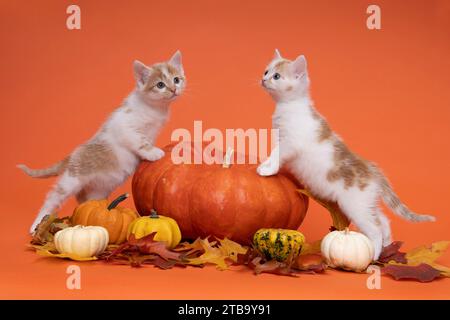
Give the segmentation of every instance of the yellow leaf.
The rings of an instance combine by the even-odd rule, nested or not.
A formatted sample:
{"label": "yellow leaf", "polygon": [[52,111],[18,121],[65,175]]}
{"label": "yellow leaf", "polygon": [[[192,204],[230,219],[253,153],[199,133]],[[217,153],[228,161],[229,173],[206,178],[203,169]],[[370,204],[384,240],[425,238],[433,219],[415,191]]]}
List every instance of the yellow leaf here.
{"label": "yellow leaf", "polygon": [[121,246],[119,245],[113,244],[109,244],[106,249],[105,251],[113,251]]}
{"label": "yellow leaf", "polygon": [[190,244],[182,244],[182,248],[185,249],[198,250],[201,246],[201,250],[205,252],[198,257],[189,259],[189,264],[195,265],[199,265],[208,263],[216,265],[218,269],[223,270],[228,269],[227,259],[237,262],[238,254],[244,254],[248,251],[246,248],[233,241],[226,238],[211,242],[207,239],[197,239],[194,243]]}
{"label": "yellow leaf", "polygon": [[228,239],[229,238],[226,238],[222,240],[219,240],[220,244],[219,248],[222,253],[222,255],[234,261],[235,262],[237,262],[238,254],[244,254],[246,253],[248,249],[233,241]]}
{"label": "yellow leaf", "polygon": [[76,255],[75,255],[56,253],[54,252],[57,252],[56,248],[53,242],[48,242],[44,245],[30,245],[31,248],[35,249],[36,253],[42,256],[49,257],[61,258],[65,259],[69,259],[77,261],[87,261],[98,260],[96,259],[98,258],[94,257],[83,258]]}
{"label": "yellow leaf", "polygon": [[328,210],[332,218],[334,228],[338,230],[343,230],[350,225],[350,222],[346,216],[344,215],[336,202],[332,202],[323,200],[318,198],[312,194],[312,193],[305,189],[298,189],[298,193],[299,192],[305,195],[314,200]]}
{"label": "yellow leaf", "polygon": [[[194,242],[191,243],[187,242],[180,243],[177,247],[172,250],[177,251],[188,251],[187,253],[188,255],[193,253],[194,252],[199,251],[203,251],[204,249],[202,243],[203,240],[201,238],[197,238]],[[215,246],[217,241],[209,242],[210,246]]]}
{"label": "yellow leaf", "polygon": [[318,240],[312,243],[304,243],[301,250],[300,255],[316,254],[321,253],[321,244],[322,240]]}
{"label": "yellow leaf", "polygon": [[53,241],[52,242],[48,242],[43,245],[30,245],[28,246],[38,251],[44,251],[55,252],[57,251]]}
{"label": "yellow leaf", "polygon": [[445,251],[450,244],[450,241],[441,241],[430,244],[430,246],[421,246],[410,251],[405,256],[408,262],[408,265],[412,265],[412,266],[424,263],[432,265]]}
{"label": "yellow leaf", "polygon": [[218,269],[224,270],[228,268],[228,266],[225,261],[225,257],[222,254],[219,248],[212,247],[208,239],[200,239],[200,244],[205,252],[197,258],[189,259],[189,263],[195,265],[199,265],[207,263],[211,263],[216,265]]}
{"label": "yellow leaf", "polygon": [[97,258],[95,257],[89,257],[85,258],[77,256],[78,255],[62,254],[60,253],[56,254],[51,252],[47,250],[37,250],[36,253],[42,256],[51,257],[61,258],[66,259],[66,258],[77,261],[88,261],[97,260]]}
{"label": "yellow leaf", "polygon": [[435,269],[441,272],[441,276],[450,277],[450,268],[436,263],[435,261],[444,253],[450,244],[450,241],[439,241],[432,244],[428,246],[424,245],[411,250],[405,256],[408,262],[408,265],[414,266],[423,263],[427,264],[431,266]]}
{"label": "yellow leaf", "polygon": [[433,268],[441,272],[441,275],[446,277],[450,277],[450,268],[439,264],[433,263],[431,264],[430,264]]}

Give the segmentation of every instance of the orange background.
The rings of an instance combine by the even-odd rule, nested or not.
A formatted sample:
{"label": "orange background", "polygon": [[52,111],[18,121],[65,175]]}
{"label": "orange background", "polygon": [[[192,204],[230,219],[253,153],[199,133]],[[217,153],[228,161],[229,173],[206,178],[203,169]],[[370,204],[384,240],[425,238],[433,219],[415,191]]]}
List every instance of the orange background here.
{"label": "orange background", "polygon": [[[173,106],[171,119],[158,139],[158,146],[168,144],[173,128],[192,128],[194,120],[202,120],[204,128],[269,128],[274,104],[257,84],[276,47],[289,59],[301,53],[307,56],[312,84],[312,95],[318,108],[353,150],[379,164],[388,175],[400,196],[413,210],[437,215],[437,223],[412,224],[390,214],[395,239],[404,240],[406,249],[440,240],[450,240],[448,205],[450,185],[450,90],[450,2],[446,0],[400,1],[375,1],[382,8],[382,30],[372,32],[366,28],[366,7],[374,1],[240,1],[235,0],[143,1],[55,1],[0,1],[1,77],[1,115],[0,136],[3,152],[0,162],[2,181],[0,188],[1,239],[0,298],[137,298],[158,299],[181,298],[236,298],[257,299],[352,298],[373,299],[450,298],[450,279],[444,279],[428,284],[404,281],[397,282],[383,276],[381,290],[367,290],[365,283],[368,276],[330,270],[324,275],[291,278],[268,275],[255,276],[249,271],[216,271],[213,267],[178,269],[163,271],[151,267],[135,269],[124,266],[106,266],[100,263],[79,263],[82,271],[82,290],[66,290],[66,267],[74,262],[41,258],[25,249],[28,229],[53,181],[31,179],[15,168],[15,164],[24,162],[33,167],[42,167],[61,159],[95,132],[105,118],[133,88],[132,60],[139,59],[149,64],[166,59],[177,49],[182,50],[189,90]],[[323,237],[331,223],[328,213],[313,203],[301,229],[310,241]],[[82,30],[66,30],[66,7],[73,3],[80,5],[82,12]],[[75,203],[72,199],[63,207],[61,215],[70,215]],[[115,193],[131,190],[129,181]],[[450,264],[450,253],[442,257],[442,263]]]}

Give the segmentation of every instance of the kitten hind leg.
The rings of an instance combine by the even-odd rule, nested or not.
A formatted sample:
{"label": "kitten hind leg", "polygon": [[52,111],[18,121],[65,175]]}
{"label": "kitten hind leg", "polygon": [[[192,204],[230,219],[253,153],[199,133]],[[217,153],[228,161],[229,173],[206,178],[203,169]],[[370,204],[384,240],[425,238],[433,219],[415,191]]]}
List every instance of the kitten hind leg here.
{"label": "kitten hind leg", "polygon": [[384,214],[380,208],[377,208],[376,211],[380,224],[380,229],[382,233],[383,241],[383,247],[385,247],[391,244],[392,242],[392,238],[391,231],[390,222],[386,215]]}
{"label": "kitten hind leg", "polygon": [[81,188],[81,181],[76,177],[71,176],[65,172],[60,178],[53,188],[47,195],[46,199],[43,205],[33,223],[30,228],[30,233],[33,234],[37,226],[45,216],[52,213],[57,209],[72,195],[78,193]]}
{"label": "kitten hind leg", "polygon": [[111,192],[112,191],[106,190],[97,190],[93,189],[86,192],[86,200],[98,200],[107,199],[109,196]]}
{"label": "kitten hind leg", "polygon": [[106,190],[95,190],[91,188],[83,188],[81,191],[76,194],[76,198],[78,203],[80,204],[89,200],[98,200],[107,199],[112,191]]}
{"label": "kitten hind leg", "polygon": [[349,199],[342,200],[338,200],[339,205],[344,213],[357,228],[371,240],[374,246],[374,255],[373,260],[377,260],[381,254],[382,248],[383,238],[382,234],[381,229],[377,222],[375,210],[371,207],[364,204],[362,204],[352,197],[347,198]]}
{"label": "kitten hind leg", "polygon": [[97,181],[92,181],[84,185],[82,189],[78,192],[76,196],[78,203],[82,203],[91,200],[98,200],[107,199],[111,193],[116,187],[119,184],[115,181],[110,180],[106,181],[97,178]]}
{"label": "kitten hind leg", "polygon": [[78,203],[80,204],[87,201],[87,193],[86,188],[84,188],[80,190],[75,196]]}

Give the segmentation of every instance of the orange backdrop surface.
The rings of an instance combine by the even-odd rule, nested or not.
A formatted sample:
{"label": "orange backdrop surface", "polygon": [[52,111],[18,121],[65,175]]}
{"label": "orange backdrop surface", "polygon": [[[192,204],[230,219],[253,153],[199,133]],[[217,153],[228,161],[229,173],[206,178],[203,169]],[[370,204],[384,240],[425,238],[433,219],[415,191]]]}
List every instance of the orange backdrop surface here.
{"label": "orange backdrop surface", "polygon": [[[439,240],[449,240],[450,139],[450,2],[446,0],[398,1],[375,1],[381,8],[382,30],[368,30],[366,26],[366,7],[374,1],[266,1],[260,0],[118,1],[0,0],[0,80],[1,96],[0,137],[3,153],[0,159],[1,182],[0,189],[1,240],[0,298],[145,298],[149,299],[232,298],[258,299],[355,298],[367,299],[416,298],[450,298],[450,279],[444,279],[428,284],[405,281],[397,282],[383,276],[381,290],[368,290],[366,286],[367,275],[336,271],[314,276],[308,275],[292,278],[269,275],[254,276],[250,271],[217,271],[213,267],[178,269],[163,271],[150,267],[135,269],[98,263],[81,263],[82,290],[66,290],[66,267],[75,262],[41,258],[24,248],[29,238],[27,231],[54,180],[32,180],[14,167],[23,161],[33,167],[42,167],[61,159],[75,147],[90,137],[109,114],[133,88],[132,60],[139,59],[149,64],[166,59],[178,48],[182,51],[189,86],[186,92],[173,106],[171,120],[158,138],[158,146],[170,143],[170,133],[177,128],[192,128],[194,120],[202,120],[204,128],[270,128],[274,104],[257,83],[275,48],[291,59],[301,53],[307,56],[312,84],[312,95],[317,107],[353,150],[379,164],[387,174],[401,198],[415,211],[437,215],[437,223],[412,224],[390,214],[395,239],[405,241],[405,249]],[[313,203],[301,228],[309,240],[319,239],[326,233],[331,221],[324,209]],[[81,7],[81,30],[66,29],[66,7],[73,2]],[[71,199],[62,209],[61,215],[69,215],[76,203]],[[115,193],[130,191],[130,180]],[[450,265],[450,254],[446,253],[440,261]],[[133,207],[131,198],[126,204]]]}

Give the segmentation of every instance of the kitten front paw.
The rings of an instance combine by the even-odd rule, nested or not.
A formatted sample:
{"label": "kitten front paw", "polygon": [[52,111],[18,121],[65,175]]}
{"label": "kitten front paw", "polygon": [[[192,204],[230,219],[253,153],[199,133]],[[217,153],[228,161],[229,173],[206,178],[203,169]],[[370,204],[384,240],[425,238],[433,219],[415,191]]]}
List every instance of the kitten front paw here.
{"label": "kitten front paw", "polygon": [[164,157],[165,153],[164,151],[156,147],[153,147],[150,151],[145,154],[145,160],[152,161],[156,161]]}
{"label": "kitten front paw", "polygon": [[261,176],[270,176],[274,175],[278,173],[278,168],[270,163],[265,163],[267,162],[263,163],[257,168],[257,173]]}

